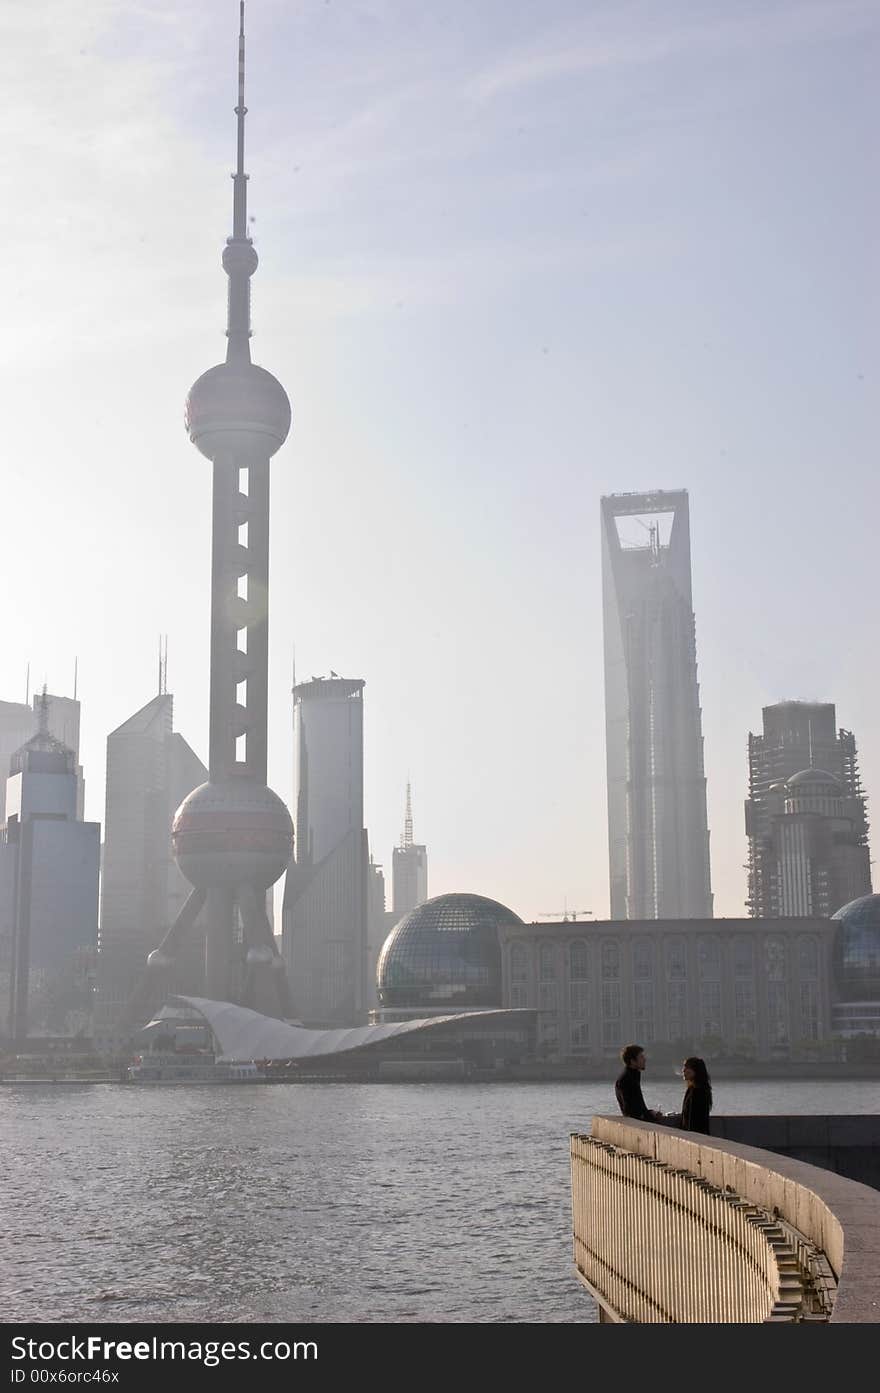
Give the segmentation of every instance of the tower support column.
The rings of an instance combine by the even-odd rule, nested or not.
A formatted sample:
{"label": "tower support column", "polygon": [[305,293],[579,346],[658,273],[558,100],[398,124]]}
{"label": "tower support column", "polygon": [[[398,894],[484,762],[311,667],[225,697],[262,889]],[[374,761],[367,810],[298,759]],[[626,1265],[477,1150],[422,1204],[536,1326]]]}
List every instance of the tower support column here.
{"label": "tower support column", "polygon": [[208,889],[207,896],[206,971],[206,988],[208,997],[217,1000],[234,1000],[232,990],[232,965],[234,942],[234,898],[232,890],[218,887]]}

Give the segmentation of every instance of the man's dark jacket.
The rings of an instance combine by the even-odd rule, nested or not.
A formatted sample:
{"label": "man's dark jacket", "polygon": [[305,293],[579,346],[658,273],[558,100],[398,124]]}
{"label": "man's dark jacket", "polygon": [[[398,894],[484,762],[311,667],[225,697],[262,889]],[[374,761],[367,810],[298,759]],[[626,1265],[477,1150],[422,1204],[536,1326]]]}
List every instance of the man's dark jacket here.
{"label": "man's dark jacket", "polygon": [[638,1120],[651,1121],[655,1120],[645,1105],[642,1094],[640,1080],[640,1071],[635,1068],[626,1066],[615,1083],[615,1093],[621,1112],[624,1116]]}

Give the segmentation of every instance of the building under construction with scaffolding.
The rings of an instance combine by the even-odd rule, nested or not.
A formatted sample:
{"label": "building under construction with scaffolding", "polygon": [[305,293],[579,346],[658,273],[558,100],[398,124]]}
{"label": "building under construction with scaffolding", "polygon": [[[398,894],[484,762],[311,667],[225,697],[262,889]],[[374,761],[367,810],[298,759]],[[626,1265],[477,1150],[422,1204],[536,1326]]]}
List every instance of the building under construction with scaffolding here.
{"label": "building under construction with scaffolding", "polygon": [[763,732],[749,735],[749,796],[745,805],[746,833],[749,845],[747,908],[754,918],[829,916],[849,901],[872,892],[865,796],[860,777],[855,739],[852,731],[837,729],[834,703],[786,701],[763,708]]}

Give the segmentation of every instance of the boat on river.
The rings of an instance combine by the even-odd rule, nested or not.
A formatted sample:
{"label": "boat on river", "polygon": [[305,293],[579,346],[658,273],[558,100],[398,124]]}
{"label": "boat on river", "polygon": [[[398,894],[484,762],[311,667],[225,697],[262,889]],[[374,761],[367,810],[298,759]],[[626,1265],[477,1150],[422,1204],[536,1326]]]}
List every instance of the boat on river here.
{"label": "boat on river", "polygon": [[126,1081],[133,1084],[151,1084],[168,1085],[264,1083],[268,1081],[264,1070],[254,1061],[229,1061],[217,1058],[211,1053],[151,1052],[134,1056],[126,1070]]}

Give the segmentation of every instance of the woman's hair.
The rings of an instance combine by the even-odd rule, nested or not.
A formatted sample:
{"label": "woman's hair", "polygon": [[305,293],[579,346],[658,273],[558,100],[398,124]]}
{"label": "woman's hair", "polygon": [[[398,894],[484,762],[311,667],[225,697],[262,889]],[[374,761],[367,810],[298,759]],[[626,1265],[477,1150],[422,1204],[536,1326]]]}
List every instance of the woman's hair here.
{"label": "woman's hair", "polygon": [[709,1106],[712,1107],[712,1093],[711,1080],[704,1060],[699,1057],[689,1057],[684,1062],[684,1067],[688,1068],[693,1071],[694,1075],[693,1083],[706,1089],[708,1093]]}

